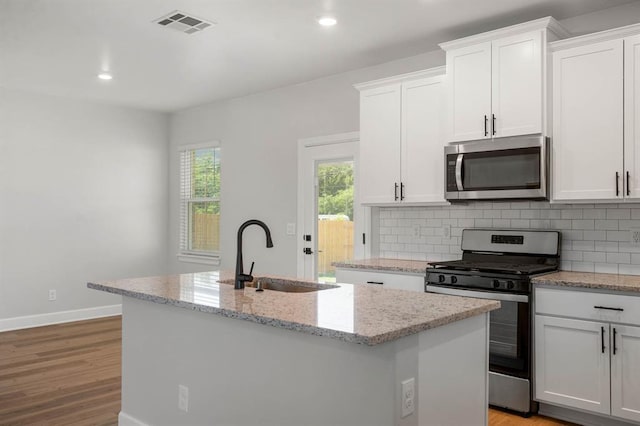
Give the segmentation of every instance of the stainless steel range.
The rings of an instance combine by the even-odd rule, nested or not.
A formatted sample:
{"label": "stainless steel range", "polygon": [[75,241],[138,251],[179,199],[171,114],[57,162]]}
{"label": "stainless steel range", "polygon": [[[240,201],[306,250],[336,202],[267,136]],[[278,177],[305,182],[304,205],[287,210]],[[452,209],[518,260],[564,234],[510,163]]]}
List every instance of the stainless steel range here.
{"label": "stainless steel range", "polygon": [[531,231],[488,229],[464,229],[462,236],[462,259],[457,261],[433,262],[427,272],[424,291],[438,293],[497,300],[501,301],[501,308],[490,313],[489,372],[489,404],[517,411],[525,415],[535,412],[537,407],[532,400],[531,367],[532,342],[531,277],[558,269],[559,261],[560,233],[555,231]]}

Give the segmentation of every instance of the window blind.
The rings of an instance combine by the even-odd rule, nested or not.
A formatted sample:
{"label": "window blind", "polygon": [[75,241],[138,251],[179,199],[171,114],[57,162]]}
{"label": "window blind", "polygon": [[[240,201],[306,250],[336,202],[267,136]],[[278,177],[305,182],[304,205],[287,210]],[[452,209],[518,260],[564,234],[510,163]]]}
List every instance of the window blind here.
{"label": "window blind", "polygon": [[215,256],[219,254],[220,187],[220,147],[210,145],[180,150],[180,254],[187,255]]}

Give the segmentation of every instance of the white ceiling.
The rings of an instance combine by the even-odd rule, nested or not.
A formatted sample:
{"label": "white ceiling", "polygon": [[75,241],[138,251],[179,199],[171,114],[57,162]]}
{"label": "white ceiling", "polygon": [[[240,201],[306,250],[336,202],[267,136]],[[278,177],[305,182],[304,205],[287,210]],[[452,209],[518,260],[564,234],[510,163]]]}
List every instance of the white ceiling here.
{"label": "white ceiling", "polygon": [[[0,86],[163,111],[172,111],[220,99],[234,97],[310,80],[323,76],[368,66],[437,49],[437,43],[476,33],[549,15],[562,19],[627,3],[632,0],[172,0],[0,0]],[[176,9],[218,23],[214,27],[191,36],[164,28],[151,22]],[[338,25],[330,28],[321,27],[315,22],[318,17],[328,13],[338,18]],[[95,76],[103,69],[113,72],[114,78],[111,82],[99,81]]]}

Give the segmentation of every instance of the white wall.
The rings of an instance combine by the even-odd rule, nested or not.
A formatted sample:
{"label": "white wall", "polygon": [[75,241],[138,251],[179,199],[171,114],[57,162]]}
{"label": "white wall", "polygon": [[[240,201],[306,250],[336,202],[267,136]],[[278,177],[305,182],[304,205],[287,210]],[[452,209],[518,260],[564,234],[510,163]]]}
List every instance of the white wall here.
{"label": "white wall", "polygon": [[[286,223],[296,221],[296,153],[297,139],[350,131],[359,130],[359,116],[358,93],[351,84],[437,66],[444,64],[444,55],[440,50],[397,61],[333,76],[302,84],[231,100],[217,102],[180,112],[172,115],[171,128],[170,199],[171,204],[170,219],[169,268],[175,272],[206,270],[212,267],[177,262],[176,255],[178,245],[177,174],[177,146],[184,144],[220,140],[222,144],[222,209],[221,228],[222,268],[233,269],[235,254],[235,232],[242,221],[252,218],[263,219],[272,228],[275,247],[271,249],[264,248],[264,240],[258,228],[246,231],[245,262],[247,266],[256,259],[256,273],[270,272],[291,275],[296,275],[296,238],[285,235]],[[570,30],[582,33],[611,28],[638,21],[639,3],[635,3],[565,20]]]}
{"label": "white wall", "polygon": [[[0,324],[3,319],[118,304],[121,298],[86,289],[86,281],[103,279],[165,273],[168,220],[167,168],[168,160],[168,116],[161,114],[7,90],[0,88]],[[57,289],[57,302],[48,302],[48,289]]]}
{"label": "white wall", "polygon": [[359,130],[359,94],[351,85],[355,83],[436,66],[444,64],[444,53],[437,51],[378,66],[337,75],[306,83],[186,110],[172,116],[170,179],[171,220],[169,254],[169,264],[172,271],[179,272],[210,269],[211,267],[178,262],[176,258],[179,234],[178,221],[178,181],[177,154],[179,145],[219,139],[222,145],[221,206],[221,244],[222,268],[231,269],[235,266],[236,233],[239,225],[245,220],[254,218],[264,220],[272,231],[274,248],[266,250],[263,231],[255,226],[245,230],[244,258],[247,269],[253,259],[257,262],[254,273],[275,273],[296,276],[296,237],[286,235],[286,222],[296,222],[297,160],[297,140],[304,138]]}

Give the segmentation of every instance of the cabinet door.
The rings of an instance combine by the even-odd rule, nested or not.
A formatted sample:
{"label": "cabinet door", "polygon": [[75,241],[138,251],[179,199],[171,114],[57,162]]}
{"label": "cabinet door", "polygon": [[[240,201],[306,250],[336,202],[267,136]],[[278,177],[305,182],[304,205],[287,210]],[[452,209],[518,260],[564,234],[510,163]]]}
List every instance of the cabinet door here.
{"label": "cabinet door", "polygon": [[555,52],[553,56],[553,164],[554,200],[561,200],[622,199],[623,195],[623,40],[614,40]]}
{"label": "cabinet door", "polygon": [[[640,422],[640,327],[635,327],[612,324],[611,386],[611,414],[615,416],[638,422]],[[613,350],[614,344],[616,349],[614,355]]]}
{"label": "cabinet door", "polygon": [[447,138],[450,142],[491,138],[490,126],[491,102],[491,43],[487,42],[459,49],[448,51],[446,57],[447,81],[448,121]]}
{"label": "cabinet door", "polygon": [[442,133],[443,127],[442,122],[444,118],[443,103],[444,98],[443,87],[444,76],[440,76],[406,83],[402,85],[402,110],[401,177],[405,202],[445,202],[444,195],[444,139]]}
{"label": "cabinet door", "polygon": [[640,198],[640,87],[640,36],[624,38],[624,109],[625,183],[625,195],[629,198]]}
{"label": "cabinet door", "polygon": [[605,414],[610,414],[609,324],[605,323],[576,320],[536,315],[535,320],[535,373],[536,399],[543,402],[549,402]]}
{"label": "cabinet door", "polygon": [[496,40],[492,45],[492,131],[495,137],[501,137],[530,134],[542,132],[542,116],[543,112],[542,97],[542,31],[528,33]]}
{"label": "cabinet door", "polygon": [[[360,142],[359,181],[360,201],[364,204],[372,204],[391,203],[395,202],[395,197],[400,195],[400,149],[401,127],[401,86],[399,83],[380,88],[372,89],[361,92],[360,113]],[[397,183],[398,191],[394,190]]]}
{"label": "cabinet door", "polygon": [[336,268],[336,281],[340,283],[361,284],[374,285],[380,286],[386,289],[393,289],[408,290],[420,292],[424,292],[424,275],[414,275],[365,270],[358,270],[342,268]]}

